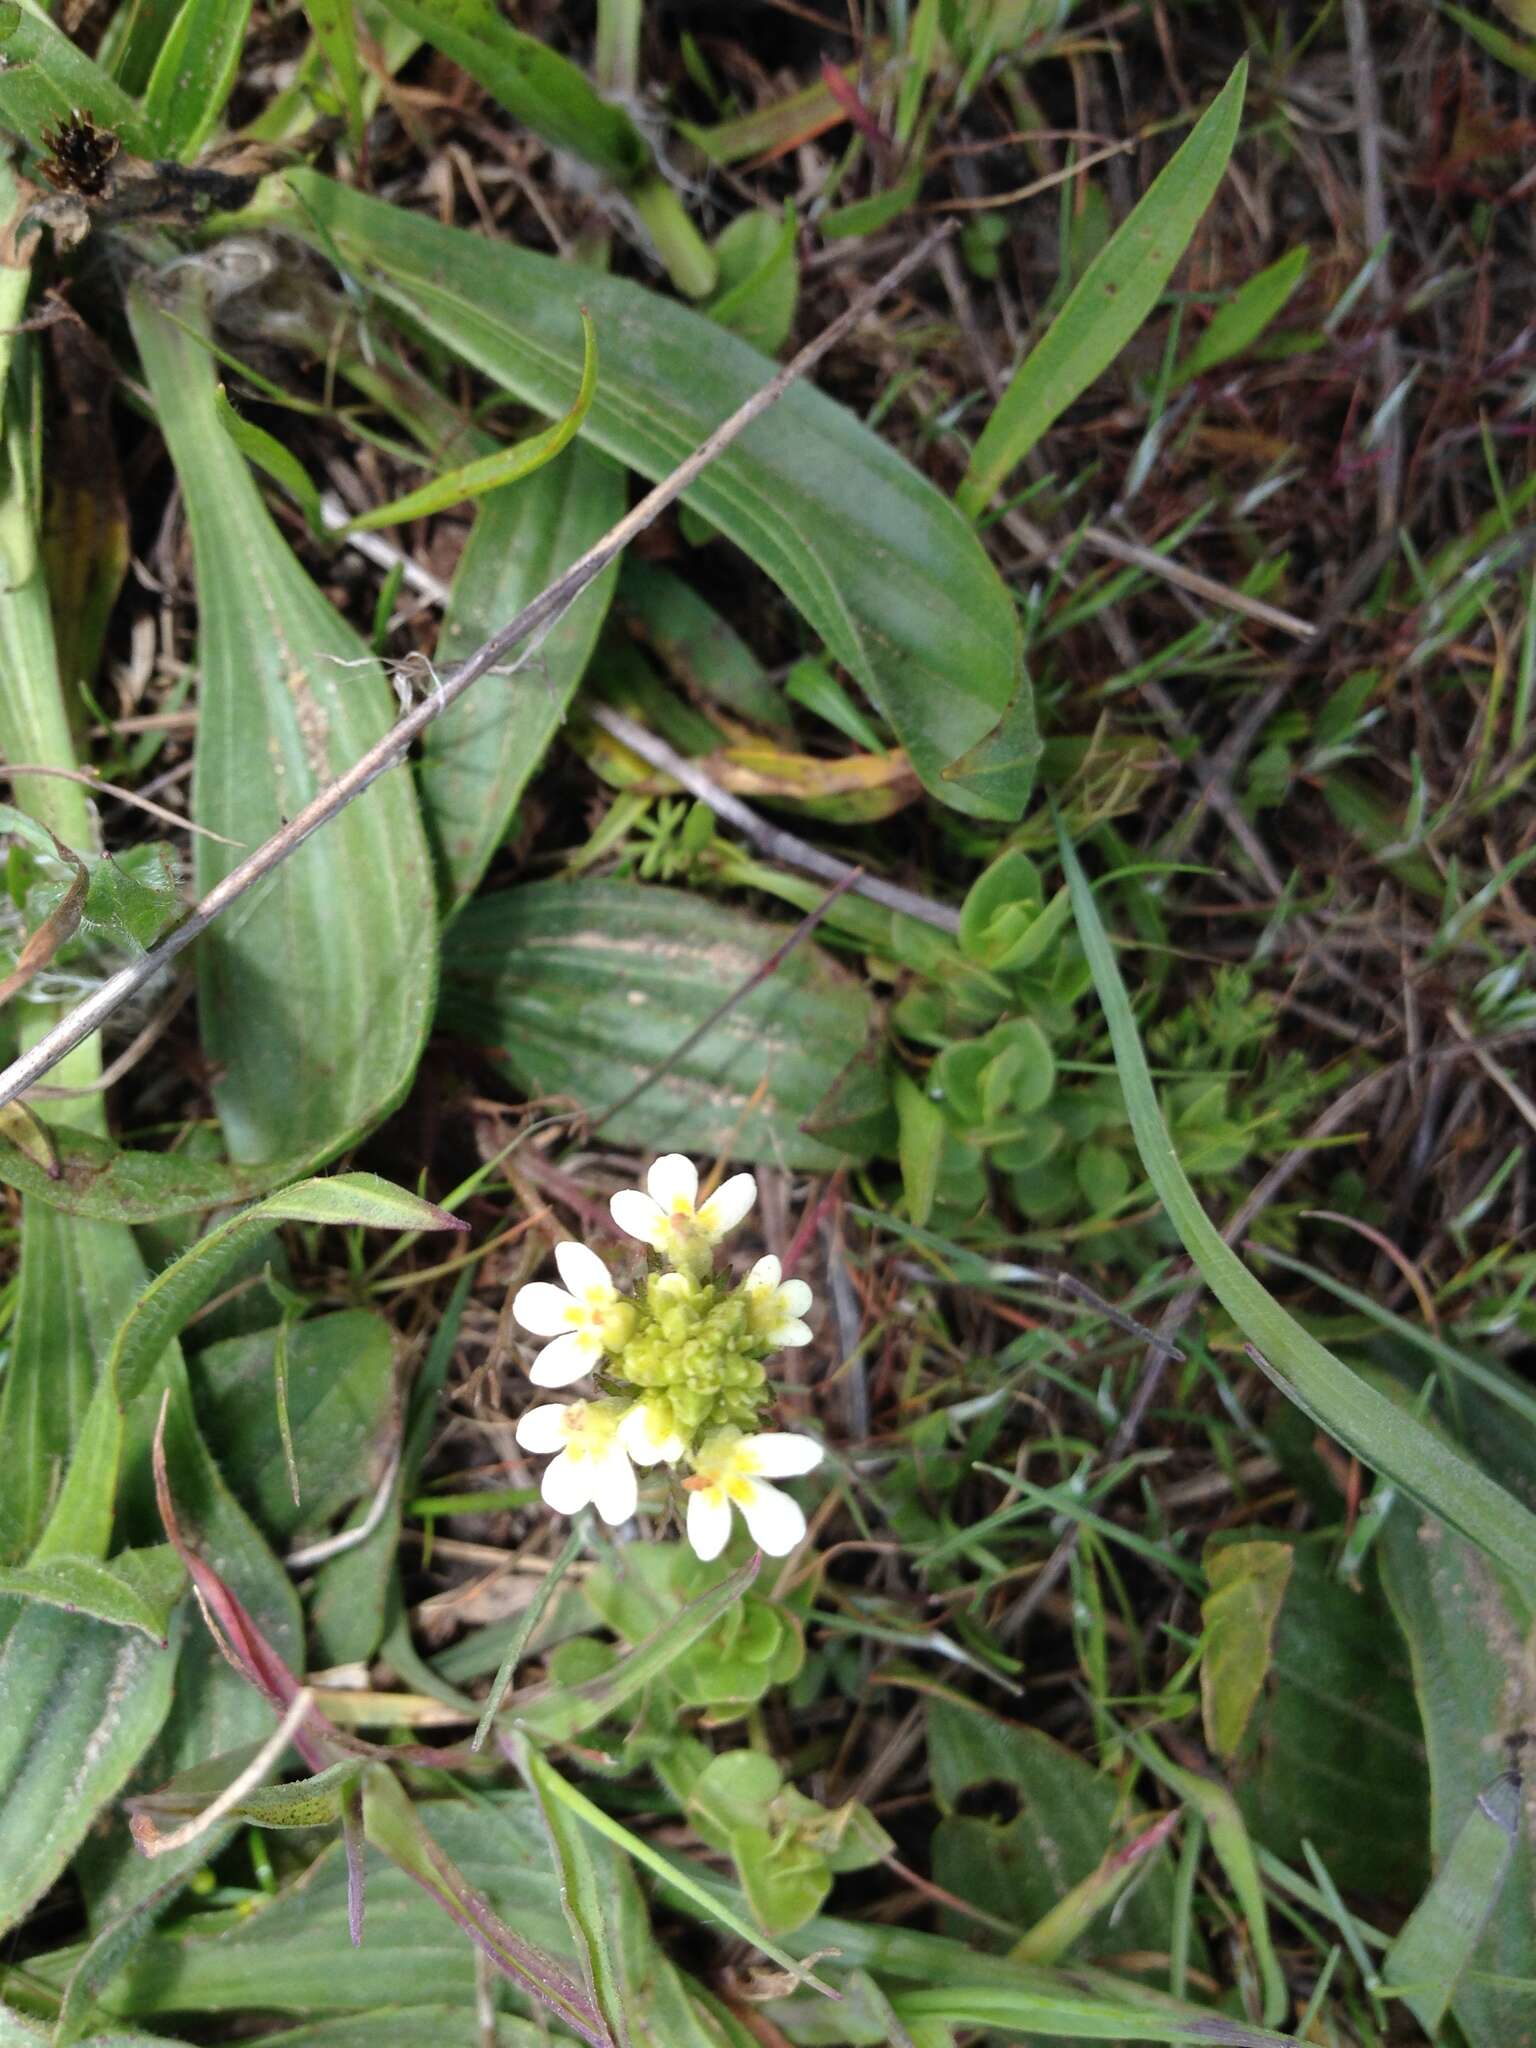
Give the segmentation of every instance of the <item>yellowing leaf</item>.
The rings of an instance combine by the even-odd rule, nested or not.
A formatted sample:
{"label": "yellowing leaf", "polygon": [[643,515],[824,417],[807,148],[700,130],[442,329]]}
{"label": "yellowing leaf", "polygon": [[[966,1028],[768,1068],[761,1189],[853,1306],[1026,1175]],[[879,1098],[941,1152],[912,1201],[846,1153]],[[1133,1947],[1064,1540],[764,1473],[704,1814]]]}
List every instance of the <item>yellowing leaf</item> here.
{"label": "yellowing leaf", "polygon": [[1208,1745],[1216,1756],[1227,1760],[1237,1752],[1269,1671],[1276,1625],[1292,1570],[1293,1548],[1284,1542],[1257,1540],[1208,1548],[1205,1562],[1212,1589],[1201,1605],[1206,1632],[1206,1648],[1200,1671],[1203,1721]]}

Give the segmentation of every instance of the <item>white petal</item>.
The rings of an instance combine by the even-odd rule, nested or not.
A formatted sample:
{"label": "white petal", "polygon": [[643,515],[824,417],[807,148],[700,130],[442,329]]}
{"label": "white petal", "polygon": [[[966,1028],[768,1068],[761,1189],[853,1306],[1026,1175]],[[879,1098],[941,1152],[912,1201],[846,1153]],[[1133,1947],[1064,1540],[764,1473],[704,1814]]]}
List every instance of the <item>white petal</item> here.
{"label": "white petal", "polygon": [[541,1493],[546,1504],[558,1513],[572,1516],[588,1505],[592,1498],[594,1463],[588,1458],[577,1459],[567,1450],[561,1452],[544,1471],[541,1482]]}
{"label": "white petal", "polygon": [[644,1401],[632,1405],[620,1420],[617,1431],[618,1441],[635,1464],[648,1467],[661,1463],[672,1463],[682,1456],[687,1444],[675,1429],[660,1437],[655,1433],[652,1417]]}
{"label": "white petal", "polygon": [[517,1422],[514,1436],[521,1447],[538,1455],[560,1451],[567,1441],[569,1408],[564,1404],[542,1404],[524,1412]]}
{"label": "white petal", "polygon": [[589,1333],[569,1332],[556,1338],[542,1349],[529,1370],[529,1378],[534,1385],[545,1388],[565,1387],[593,1370],[603,1355],[601,1343]]}
{"label": "white petal", "polygon": [[711,1561],[719,1556],[729,1538],[731,1517],[730,1506],[723,1493],[700,1490],[689,1494],[686,1523],[688,1541],[701,1560]]}
{"label": "white petal", "polygon": [[615,1291],[609,1271],[597,1253],[576,1241],[565,1241],[555,1247],[555,1260],[563,1285],[580,1301],[590,1292],[599,1291],[605,1296],[612,1296]]}
{"label": "white petal", "polygon": [[572,1327],[576,1305],[571,1296],[562,1289],[546,1282],[535,1282],[520,1288],[513,1300],[513,1315],[524,1329],[538,1336],[554,1336]]}
{"label": "white petal", "polygon": [[777,1347],[797,1348],[813,1342],[813,1334],[808,1325],[794,1316],[788,1316],[775,1325],[767,1334],[767,1341]]}
{"label": "white petal", "polygon": [[782,1274],[781,1262],[774,1255],[767,1255],[757,1261],[746,1276],[745,1287],[751,1291],[773,1292],[779,1288]]}
{"label": "white petal", "polygon": [[778,1306],[789,1316],[801,1318],[812,1305],[814,1297],[811,1287],[803,1280],[795,1278],[784,1282],[778,1291]]}
{"label": "white petal", "polygon": [[823,1447],[809,1437],[787,1432],[767,1432],[746,1439],[742,1448],[750,1454],[754,1470],[773,1479],[804,1475],[819,1465],[824,1455]]}
{"label": "white petal", "polygon": [[647,1175],[646,1184],[649,1194],[663,1212],[671,1216],[680,1206],[687,1214],[692,1214],[696,1203],[698,1187],[698,1173],[692,1161],[682,1154],[664,1155],[654,1162]]}
{"label": "white petal", "polygon": [[798,1504],[788,1495],[773,1487],[754,1480],[750,1487],[750,1496],[741,1506],[750,1535],[765,1554],[776,1557],[787,1555],[802,1539],[807,1531],[805,1517]]}
{"label": "white petal", "polygon": [[625,1451],[616,1444],[590,1463],[590,1498],[607,1525],[616,1527],[631,1519],[636,1511],[638,1495],[635,1472]]}
{"label": "white petal", "polygon": [[665,1226],[665,1218],[658,1204],[648,1195],[636,1190],[622,1190],[610,1199],[610,1210],[614,1223],[625,1233],[654,1249],[661,1242]]}
{"label": "white petal", "polygon": [[736,1227],[751,1210],[756,1200],[757,1186],[753,1176],[744,1172],[728,1179],[698,1211],[698,1223],[710,1236],[718,1238]]}

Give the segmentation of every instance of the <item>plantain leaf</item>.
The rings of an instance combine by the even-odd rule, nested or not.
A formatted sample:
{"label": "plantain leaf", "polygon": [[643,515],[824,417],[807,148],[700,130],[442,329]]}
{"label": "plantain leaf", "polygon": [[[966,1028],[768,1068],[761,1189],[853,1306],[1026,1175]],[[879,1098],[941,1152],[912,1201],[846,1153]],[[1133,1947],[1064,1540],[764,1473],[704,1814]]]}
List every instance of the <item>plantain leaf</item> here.
{"label": "plantain leaf", "polygon": [[[451,910],[471,895],[510,826],[518,800],[553,738],[588,665],[609,605],[617,569],[612,566],[587,587],[544,637],[533,660],[511,677],[488,676],[426,730],[417,775],[424,820],[437,857],[445,906]],[[462,658],[516,614],[616,522],[624,508],[624,473],[596,451],[578,441],[526,481],[497,490],[483,501],[458,565],[435,656],[443,667]]]}
{"label": "plantain leaf", "polygon": [[1522,1779],[1514,1771],[1503,1774],[1478,1796],[1458,1830],[1431,1885],[1393,1942],[1382,1962],[1383,1988],[1394,1988],[1430,2035],[1436,2035],[1482,1936],[1498,1906],[1522,1832]]}
{"label": "plantain leaf", "polygon": [[1058,838],[1079,933],[1106,1020],[1130,1120],[1141,1160],[1171,1222],[1207,1284],[1253,1346],[1265,1370],[1300,1408],[1367,1464],[1456,1528],[1525,1583],[1536,1583],[1536,1516],[1437,1432],[1379,1392],[1303,1328],[1252,1275],[1210,1222],[1179,1161],[1163,1119],[1127,993],[1082,865],[1058,821]]}
{"label": "plantain leaf", "polygon": [[1107,369],[1150,314],[1220,182],[1237,135],[1248,69],[1244,58],[1187,139],[1113,237],[1089,265],[1043,338],[1019,367],[977,441],[957,502],[973,518],[983,512],[996,491],[1060,415]]}
{"label": "plantain leaf", "polygon": [[120,1628],[137,1628],[161,1646],[167,1641],[171,1613],[186,1586],[186,1573],[168,1544],[149,1549],[124,1551],[105,1564],[92,1559],[64,1556],[0,1571],[0,1597],[12,1595],[92,1617]]}
{"label": "plantain leaf", "polygon": [[10,1361],[0,1384],[0,1444],[4,1445],[5,1478],[0,1487],[0,1562],[27,1556],[42,1533],[89,1408],[100,1362],[108,1352],[116,1326],[130,1309],[144,1283],[144,1266],[130,1235],[120,1225],[76,1220],[31,1198],[23,1204],[20,1289]]}
{"label": "plantain leaf", "polygon": [[[1016,818],[1029,795],[1035,750],[1010,741],[1013,766],[1005,775],[991,759],[984,790],[943,771],[990,733],[1021,693],[1020,639],[1011,597],[965,523],[935,488],[842,407],[801,382],[704,472],[685,500],[766,570],[889,720],[927,788],[953,807],[985,817]],[[771,360],[698,314],[632,284],[403,213],[302,170],[265,187],[266,200],[242,218],[279,222],[345,264],[407,318],[506,389],[554,417],[568,410],[580,380],[582,307],[595,321],[606,367],[582,433],[616,459],[654,479],[666,475],[775,371]]]}
{"label": "plantain leaf", "polygon": [[390,12],[475,78],[519,120],[556,146],[593,163],[622,187],[644,175],[652,163],[651,151],[627,111],[602,99],[580,69],[545,43],[513,27],[489,0],[386,0]]}
{"label": "plantain leaf", "polygon": [[577,66],[538,39],[511,26],[493,0],[383,0],[391,14],[461,66],[515,117],[555,146],[591,163],[619,186],[678,289],[695,298],[710,292],[717,280],[716,260],[689,218],[679,196],[657,166],[652,149],[626,108],[601,96]]}
{"label": "plantain leaf", "polygon": [[[244,1162],[330,1157],[389,1112],[411,1081],[431,1010],[434,907],[430,865],[409,779],[385,775],[208,932],[198,950],[202,1045],[219,1078],[212,1089],[232,1158]],[[128,294],[131,324],[185,498],[198,574],[201,690],[193,808],[197,819],[238,844],[197,841],[197,884],[205,892],[380,736],[390,723],[390,694],[375,661],[298,565],[266,511],[247,468],[221,426],[210,359],[186,324],[202,320],[197,284],[187,283],[173,321],[139,284]]]}
{"label": "plantain leaf", "polygon": [[0,1137],[0,1180],[70,1217],[138,1226],[201,1212],[261,1196],[273,1181],[291,1181],[303,1173],[303,1160],[270,1161],[254,1169],[177,1153],[157,1153],[125,1148],[92,1133],[64,1129],[37,1121],[51,1148],[54,1171],[7,1135]]}
{"label": "plantain leaf", "polygon": [[[477,900],[452,926],[445,940],[442,1020],[450,1029],[495,1049],[528,1094],[567,1096],[591,1113],[615,1103],[679,1048],[733,990],[763,969],[786,932],[687,892],[611,880],[533,884]],[[846,1106],[837,1144],[807,1133],[806,1121],[875,1034],[876,1010],[865,988],[811,944],[802,944],[638,1100],[604,1124],[610,1138],[627,1144],[732,1154],[821,1171],[872,1149],[866,1139],[887,1106],[885,1075],[878,1065],[859,1069],[859,1103]]]}
{"label": "plantain leaf", "polygon": [[1536,1607],[1529,1582],[1513,1581],[1462,1538],[1432,1518],[1397,1507],[1386,1520],[1376,1551],[1389,1601],[1407,1639],[1429,1760],[1431,1839],[1436,1878],[1389,1955],[1389,1978],[1421,1987],[1407,2002],[1431,2034],[1447,2002],[1467,2041],[1525,2048],[1532,2037],[1532,2002],[1525,1984],[1536,1978],[1536,1831],[1531,1825],[1532,1789],[1526,1782],[1522,1827],[1520,1795],[1497,1777],[1502,1763],[1520,1764],[1520,1747],[1536,1719]]}
{"label": "plantain leaf", "polygon": [[274,1397],[276,1331],[270,1329],[212,1344],[191,1359],[189,1370],[199,1421],[211,1452],[228,1474],[235,1495],[273,1540],[290,1544],[302,1530],[320,1528],[369,1486],[370,1456],[380,1444],[390,1409],[395,1358],[388,1324],[372,1311],[353,1309],[320,1315],[301,1323],[288,1334],[287,1407],[301,1491],[300,1506],[293,1499]]}
{"label": "plantain leaf", "polygon": [[12,1927],[60,1874],[103,1803],[115,1795],[156,1734],[170,1705],[176,1649],[151,1642],[146,1634],[40,1603],[0,1598],[0,1932]]}
{"label": "plantain leaf", "polygon": [[408,1229],[462,1228],[445,1212],[367,1173],[304,1181],[223,1221],[143,1287],[116,1331],[80,1432],[75,1456],[36,1556],[104,1555],[126,1435],[125,1408],[143,1392],[155,1366],[236,1261],[277,1222],[298,1221]]}
{"label": "plantain leaf", "polygon": [[76,109],[86,109],[97,126],[114,132],[128,149],[144,154],[150,146],[149,132],[132,99],[57,27],[37,0],[16,0],[16,14],[0,48],[5,61],[0,68],[0,123],[22,135],[34,149],[43,147],[42,130],[68,121]]}

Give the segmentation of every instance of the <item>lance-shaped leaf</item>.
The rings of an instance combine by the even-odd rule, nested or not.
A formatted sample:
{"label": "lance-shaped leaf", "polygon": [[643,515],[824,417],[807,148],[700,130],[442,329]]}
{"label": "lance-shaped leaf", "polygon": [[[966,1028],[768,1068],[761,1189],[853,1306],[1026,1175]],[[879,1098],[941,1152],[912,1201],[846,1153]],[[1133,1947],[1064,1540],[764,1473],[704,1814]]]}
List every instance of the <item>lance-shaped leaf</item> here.
{"label": "lance-shaped leaf", "polygon": [[983,511],[995,491],[1065,409],[1109,367],[1151,312],[1218,186],[1238,133],[1247,69],[1244,58],[1177,153],[1114,236],[1090,264],[1041,341],[1018,368],[976,444],[957,502],[973,516]]}
{"label": "lance-shaped leaf", "polygon": [[[489,675],[426,730],[417,775],[424,819],[439,865],[445,907],[453,909],[470,897],[507,831],[524,788],[541,763],[587,668],[608,608],[618,568],[614,564],[583,591],[544,636],[533,659],[510,676]],[[439,668],[462,659],[517,613],[616,523],[625,508],[624,472],[579,440],[525,482],[499,489],[483,501],[456,570],[436,649]]]}
{"label": "lance-shaped leaf", "polygon": [[[341,1824],[347,1791],[357,1782],[363,1766],[358,1760],[343,1760],[309,1777],[285,1783],[252,1787],[223,1809],[227,1815],[266,1828],[299,1829]],[[134,1817],[135,1839],[153,1841],[160,1820],[194,1818],[203,1813],[251,1761],[250,1753],[240,1753],[181,1776],[153,1792],[136,1795],[125,1802]]]}
{"label": "lance-shaped leaf", "polygon": [[[400,772],[382,777],[204,937],[198,951],[202,1045],[219,1078],[213,1091],[232,1157],[244,1161],[329,1157],[388,1113],[411,1081],[429,1017],[434,973],[434,904],[429,859],[409,778]],[[200,701],[192,809],[198,820],[237,844],[197,841],[196,882],[203,893],[386,732],[394,703],[378,663],[300,567],[267,513],[250,473],[221,425],[211,359],[197,337],[198,286],[186,286],[173,321],[139,285],[129,293],[129,318],[185,499],[198,579]]]}
{"label": "lance-shaped leaf", "polygon": [[1382,1964],[1383,1987],[1401,1987],[1398,1993],[1428,2034],[1435,2036],[1501,1897],[1521,1833],[1522,1782],[1517,1772],[1503,1774],[1474,1801],[1428,1891],[1394,1940]]}
{"label": "lance-shaped leaf", "polygon": [[143,96],[143,117],[150,130],[154,155],[191,162],[218,124],[236,79],[250,13],[250,0],[184,0],[157,57]]}
{"label": "lance-shaped leaf", "polygon": [[441,473],[425,484],[350,521],[342,532],[368,531],[446,510],[537,473],[569,445],[589,410],[596,387],[598,369],[596,339],[590,316],[582,311],[583,355],[581,379],[571,408],[556,424]]}
{"label": "lance-shaped leaf", "polygon": [[1389,1515],[1378,1545],[1383,1584],[1408,1643],[1429,1763],[1431,1840],[1436,1876],[1394,1945],[1382,1972],[1391,1982],[1418,1987],[1406,2001],[1430,2034],[1448,2005],[1466,2041],[1516,2044],[1531,2022],[1530,1980],[1536,1979],[1536,1831],[1531,1824],[1533,1791],[1527,1775],[1524,1825],[1520,1824],[1520,1798],[1506,1779],[1494,1779],[1500,1762],[1525,1762],[1520,1750],[1536,1720],[1536,1605],[1530,1582],[1516,1582],[1449,1529],[1399,1506]]}
{"label": "lance-shaped leaf", "polygon": [[91,1132],[65,1129],[39,1119],[35,1124],[48,1143],[50,1156],[43,1158],[33,1145],[18,1143],[13,1133],[0,1133],[0,1180],[74,1218],[138,1226],[250,1200],[278,1182],[295,1180],[305,1169],[305,1159],[266,1162],[258,1168],[124,1147]]}
{"label": "lance-shaped leaf", "polygon": [[657,254],[679,289],[696,298],[712,289],[717,269],[714,256],[690,221],[677,194],[657,166],[649,144],[626,108],[600,96],[580,70],[546,43],[513,27],[492,0],[383,0],[389,11],[460,65],[515,117],[556,146],[588,161],[616,182],[653,239]]}
{"label": "lance-shaped leaf", "polygon": [[107,1564],[88,1558],[61,1556],[0,1571],[0,1597],[12,1595],[92,1617],[118,1627],[138,1629],[162,1646],[168,1638],[171,1614],[185,1587],[186,1575],[169,1545],[121,1552]]}
{"label": "lance-shaped leaf", "polygon": [[275,1222],[292,1221],[410,1230],[463,1229],[464,1225],[441,1209],[370,1174],[347,1174],[301,1182],[218,1224],[144,1288],[116,1332],[81,1429],[75,1457],[37,1551],[38,1557],[105,1552],[125,1431],[124,1410],[142,1390],[156,1362],[250,1244],[263,1238]]}
{"label": "lance-shaped leaf", "polygon": [[68,121],[77,109],[88,109],[95,124],[116,134],[126,148],[143,154],[150,146],[150,133],[132,99],[57,26],[37,0],[18,0],[0,46],[5,61],[0,70],[0,122],[24,136],[34,148],[43,148],[43,131]]}
{"label": "lance-shaped leaf", "polygon": [[[1029,796],[1034,750],[1018,741],[1025,692],[1013,600],[963,520],[941,494],[853,415],[810,386],[800,382],[711,465],[685,497],[764,569],[886,716],[928,789],[956,808],[987,817],[1016,818]],[[774,373],[773,361],[701,316],[638,286],[407,214],[305,171],[268,186],[265,214],[339,259],[401,313],[494,381],[553,417],[568,410],[582,374],[581,309],[589,309],[604,349],[604,373],[581,432],[606,452],[652,479],[668,474]],[[989,758],[984,790],[944,771],[991,732],[1011,706],[1010,774]]]}
{"label": "lance-shaped leaf", "polygon": [[405,1791],[386,1767],[370,1765],[364,1777],[364,1825],[368,1841],[418,1883],[468,1935],[496,1969],[545,2006],[564,2025],[595,2048],[616,2048],[613,2038],[593,2001],[557,1964],[511,1931],[481,1892],[472,1885],[427,1831]]}
{"label": "lance-shaped leaf", "polygon": [[[883,1066],[863,1057],[877,1036],[877,1012],[865,988],[812,943],[799,945],[677,1060],[673,1057],[731,993],[767,968],[788,932],[683,890],[609,880],[533,884],[475,900],[455,922],[445,939],[442,1021],[501,1054],[516,1082],[531,1094],[571,1096],[592,1114],[616,1104],[665,1061],[668,1071],[605,1126],[611,1139],[642,1146],[675,1146],[822,1170],[875,1149],[888,1099]],[[815,1136],[807,1124],[845,1074],[837,1132]]]}
{"label": "lance-shaped leaf", "polygon": [[1252,1356],[1298,1406],[1357,1456],[1465,1535],[1527,1585],[1536,1582],[1536,1516],[1440,1434],[1369,1384],[1293,1318],[1245,1266],[1207,1216],[1178,1158],[1161,1112],[1128,995],[1090,886],[1075,850],[1058,823],[1058,837],[1079,934],[1105,1016],[1130,1121],[1142,1162],[1172,1224],[1211,1290],[1255,1348]]}
{"label": "lance-shaped leaf", "polygon": [[176,1650],[151,1641],[147,1634],[32,1601],[0,1598],[0,1933],[12,1927],[57,1879],[104,1804],[117,1793],[158,1730],[170,1705]]}

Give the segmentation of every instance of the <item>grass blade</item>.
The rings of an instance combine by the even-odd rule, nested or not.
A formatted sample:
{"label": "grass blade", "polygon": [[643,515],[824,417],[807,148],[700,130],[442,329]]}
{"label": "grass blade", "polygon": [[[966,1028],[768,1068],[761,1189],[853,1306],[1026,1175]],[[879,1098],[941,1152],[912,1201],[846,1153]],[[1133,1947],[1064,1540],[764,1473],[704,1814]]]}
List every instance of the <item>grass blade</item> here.
{"label": "grass blade", "polygon": [[1376,1471],[1402,1488],[1527,1583],[1536,1583],[1536,1516],[1428,1426],[1362,1380],[1282,1308],[1225,1243],[1202,1207],[1177,1157],[1161,1113],[1129,999],[1086,874],[1058,820],[1058,837],[1079,932],[1104,1013],[1138,1152],[1170,1221],[1210,1289],[1253,1345],[1262,1367],[1303,1411]]}
{"label": "grass blade", "polygon": [[217,126],[235,81],[250,14],[251,0],[185,0],[156,59],[143,99],[143,117],[149,129],[153,155],[178,161],[192,161]]}
{"label": "grass blade", "polygon": [[[438,862],[445,909],[454,909],[472,894],[509,827],[518,801],[556,734],[588,665],[609,607],[617,571],[615,564],[586,588],[541,641],[537,662],[505,682],[491,677],[426,730],[417,773],[422,811]],[[470,653],[601,538],[624,512],[624,472],[580,440],[525,482],[492,493],[482,503],[457,568],[437,647],[437,664],[445,667]]]}
{"label": "grass blade", "polygon": [[595,331],[589,314],[581,312],[583,347],[581,379],[572,407],[553,425],[441,474],[416,489],[349,522],[343,532],[374,530],[448,509],[534,474],[565,450],[588,413],[596,387],[598,365]]}
{"label": "grass blade", "polygon": [[[232,1157],[241,1161],[330,1157],[389,1111],[412,1079],[429,1019],[434,975],[435,906],[428,854],[408,779],[394,775],[381,780],[290,860],[238,916],[222,919],[198,947],[202,1043],[223,1077],[213,1090]],[[187,323],[201,317],[191,286],[172,321],[137,287],[129,297],[131,323],[186,500],[197,565],[202,679],[194,792],[195,815],[238,846],[198,841],[196,887],[202,894],[388,730],[393,700],[376,662],[299,566],[266,512],[248,470],[220,424],[211,362]]]}

